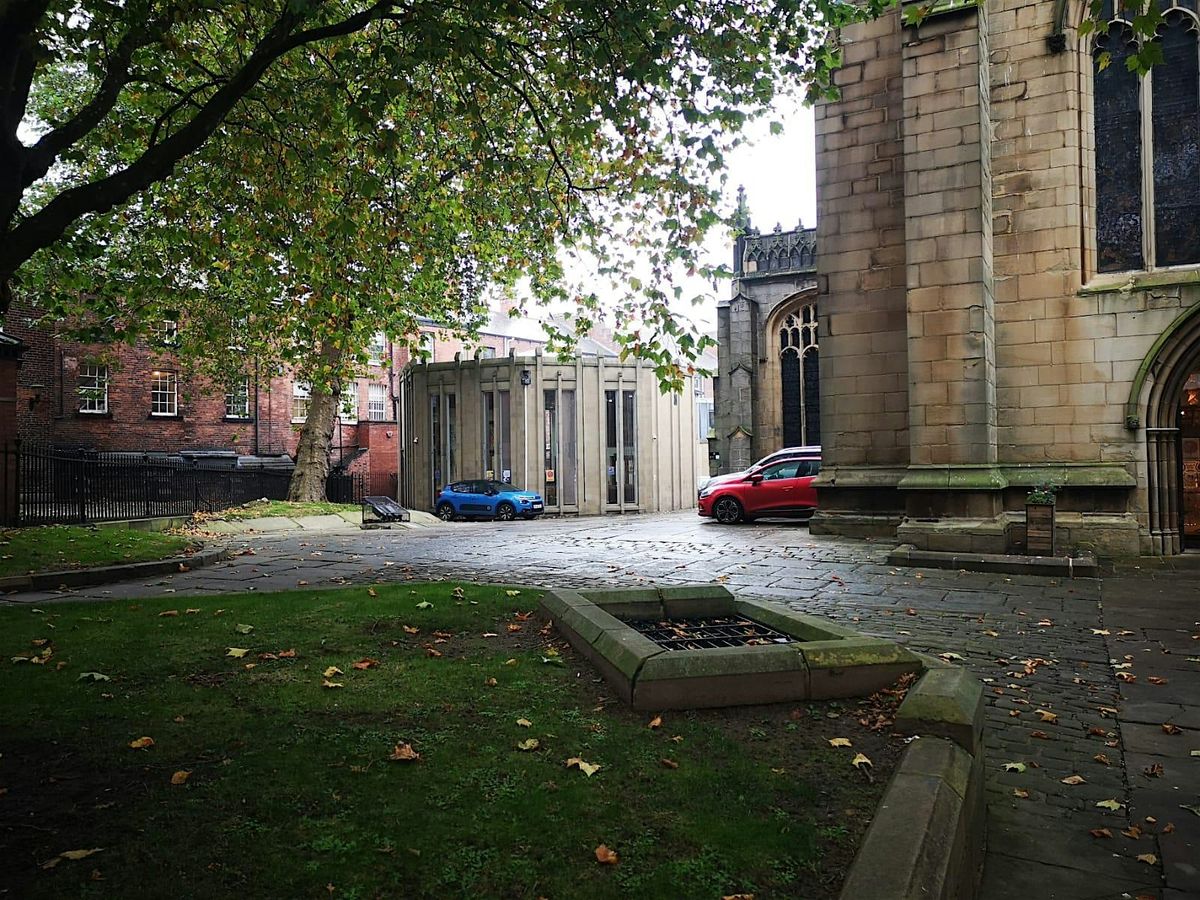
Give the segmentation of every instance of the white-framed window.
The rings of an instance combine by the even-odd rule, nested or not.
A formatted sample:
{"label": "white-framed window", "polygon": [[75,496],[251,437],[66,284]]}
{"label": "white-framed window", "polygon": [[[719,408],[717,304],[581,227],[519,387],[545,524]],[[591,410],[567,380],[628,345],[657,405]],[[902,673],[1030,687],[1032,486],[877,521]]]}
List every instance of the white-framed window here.
{"label": "white-framed window", "polygon": [[1142,77],[1127,68],[1127,61],[1140,42],[1126,18],[1131,12],[1109,1],[1104,4],[1104,15],[1113,17],[1104,33],[1097,35],[1093,47],[1093,106],[1094,120],[1097,272],[1106,273],[1159,269],[1200,264],[1200,19],[1179,0],[1159,0],[1163,18],[1155,39],[1164,61]]}
{"label": "white-framed window", "polygon": [[250,411],[249,377],[245,377],[231,386],[225,393],[225,417],[231,419],[250,419]]}
{"label": "white-framed window", "polygon": [[387,417],[387,399],[385,385],[373,383],[368,385],[368,419],[372,421],[385,421]]}
{"label": "white-framed window", "polygon": [[168,371],[153,371],[151,375],[151,406],[150,415],[155,416],[176,416],[178,412],[178,387],[176,373]]}
{"label": "white-framed window", "polygon": [[293,423],[304,423],[307,419],[310,400],[310,383],[295,381],[293,385],[292,406],[292,414],[291,418]]}
{"label": "white-framed window", "polygon": [[86,363],[80,366],[78,378],[79,412],[90,414],[108,414],[108,387],[109,375],[107,366],[90,363]]}
{"label": "white-framed window", "polygon": [[174,320],[166,319],[161,322],[159,337],[162,344],[169,345],[174,345],[178,337],[178,323]]}
{"label": "white-framed window", "polygon": [[358,423],[359,401],[359,387],[357,381],[352,381],[344,386],[341,398],[341,405],[340,420],[346,424],[354,424]]}
{"label": "white-framed window", "polygon": [[385,333],[381,331],[374,334],[368,347],[369,364],[379,366],[385,365],[388,357],[387,350],[387,339]]}
{"label": "white-framed window", "polygon": [[697,442],[706,442],[713,426],[714,404],[712,400],[697,398],[696,402]]}
{"label": "white-framed window", "polygon": [[422,331],[419,336],[417,349],[419,354],[423,357],[432,361],[435,350],[435,333],[431,331]]}
{"label": "white-framed window", "polygon": [[496,358],[497,352],[495,348],[490,346],[483,346],[479,348],[478,353],[480,359],[491,359]]}

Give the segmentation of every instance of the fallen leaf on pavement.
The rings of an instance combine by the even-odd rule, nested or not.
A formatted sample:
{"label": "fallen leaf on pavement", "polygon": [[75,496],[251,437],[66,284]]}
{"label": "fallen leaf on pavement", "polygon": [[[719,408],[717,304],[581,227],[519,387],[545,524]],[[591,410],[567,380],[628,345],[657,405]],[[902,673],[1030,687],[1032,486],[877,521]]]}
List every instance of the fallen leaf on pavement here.
{"label": "fallen leaf on pavement", "polygon": [[1095,838],[1103,838],[1110,839],[1114,836],[1109,828],[1094,828],[1089,830],[1090,835]]}
{"label": "fallen leaf on pavement", "polygon": [[1143,774],[1148,777],[1162,777],[1164,773],[1164,769],[1161,763],[1156,763],[1143,768]]}
{"label": "fallen leaf on pavement", "polygon": [[1087,782],[1083,777],[1076,774],[1060,779],[1061,783],[1074,786],[1084,784]]}
{"label": "fallen leaf on pavement", "polygon": [[964,658],[961,654],[954,652],[944,652],[937,655],[941,658],[948,661],[954,661],[963,660]]}
{"label": "fallen leaf on pavement", "polygon": [[1167,679],[1157,676],[1148,676],[1147,679],[1148,683],[1158,686],[1164,685],[1168,683]]}
{"label": "fallen leaf on pavement", "polygon": [[1043,722],[1057,722],[1058,714],[1052,712],[1044,709],[1036,709],[1037,714]]}
{"label": "fallen leaf on pavement", "polygon": [[1183,729],[1173,723],[1162,723],[1161,728],[1164,733],[1170,735],[1178,735],[1183,733]]}
{"label": "fallen leaf on pavement", "polygon": [[1014,788],[1013,793],[1014,796],[1020,799],[1029,799],[1029,793],[1027,790],[1016,788]]}
{"label": "fallen leaf on pavement", "polygon": [[1009,762],[1002,765],[1005,772],[1016,772],[1021,773],[1025,772],[1027,767],[1024,763],[1018,762]]}
{"label": "fallen leaf on pavement", "polygon": [[1114,812],[1123,808],[1123,804],[1114,799],[1109,799],[1095,803],[1096,807],[1106,809]]}
{"label": "fallen leaf on pavement", "polygon": [[1108,766],[1112,764],[1106,755],[1101,753],[1102,754],[1096,754],[1093,758],[1094,761],[1103,765]]}
{"label": "fallen leaf on pavement", "polygon": [[595,855],[596,859],[600,864],[609,865],[616,865],[619,860],[618,854],[603,844],[595,848]]}
{"label": "fallen leaf on pavement", "polygon": [[83,859],[101,851],[104,848],[94,848],[90,849],[74,850],[65,851],[42,864],[41,869],[52,869],[63,860],[70,860],[74,861]]}
{"label": "fallen leaf on pavement", "polygon": [[1156,855],[1152,853],[1147,853],[1145,854],[1140,854],[1135,858],[1139,861],[1151,865],[1157,865],[1158,859]]}

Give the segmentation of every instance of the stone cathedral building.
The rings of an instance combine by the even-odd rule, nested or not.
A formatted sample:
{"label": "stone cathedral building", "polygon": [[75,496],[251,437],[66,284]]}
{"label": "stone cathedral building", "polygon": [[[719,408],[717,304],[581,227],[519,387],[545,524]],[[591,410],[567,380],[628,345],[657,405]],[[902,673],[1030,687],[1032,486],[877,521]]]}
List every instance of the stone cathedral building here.
{"label": "stone cathedral building", "polygon": [[[1164,14],[1157,36],[1166,62],[1141,78],[1124,65],[1136,37],[1108,0],[1106,34],[1080,36],[1086,0],[907,0],[927,13],[919,25],[905,25],[902,8],[844,30],[839,98],[816,108],[818,204],[815,275],[820,349],[819,428],[824,460],[813,532],[895,536],[925,549],[1007,551],[1024,544],[1024,496],[1040,482],[1057,484],[1060,549],[1093,548],[1107,555],[1180,553],[1200,540],[1200,21],[1197,0],[1152,0]],[[779,317],[811,299],[797,271],[779,299],[760,302],[757,272],[743,271],[729,306],[721,394],[745,415],[753,395],[783,390]],[[750,455],[785,442],[777,421],[756,408],[752,418],[721,440],[750,442]],[[767,235],[749,243],[787,243],[787,235]]]}
{"label": "stone cathedral building", "polygon": [[750,226],[743,193],[739,192],[740,236],[735,240],[733,297],[718,305],[718,369],[715,383],[714,438],[710,441],[713,469],[722,472],[739,471],[781,446],[820,445],[819,365],[815,229],[800,228],[761,235]]}

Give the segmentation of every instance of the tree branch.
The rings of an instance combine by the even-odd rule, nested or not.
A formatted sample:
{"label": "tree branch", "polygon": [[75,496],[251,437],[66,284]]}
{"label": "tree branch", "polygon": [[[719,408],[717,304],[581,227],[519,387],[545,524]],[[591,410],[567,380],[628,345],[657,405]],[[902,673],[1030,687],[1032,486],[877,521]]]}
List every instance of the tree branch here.
{"label": "tree branch", "polygon": [[299,19],[295,12],[285,11],[257,45],[243,67],[205,101],[190,121],[160,143],[147,149],[133,162],[123,169],[99,180],[64,191],[9,232],[0,251],[0,281],[7,279],[37,251],[59,239],[71,224],[85,215],[105,212],[170,174],[177,162],[199,148],[214,133],[237,103],[259,82],[273,62],[290,51],[305,44],[351,34],[363,29],[396,6],[395,0],[377,0],[363,10],[338,22],[293,33]]}

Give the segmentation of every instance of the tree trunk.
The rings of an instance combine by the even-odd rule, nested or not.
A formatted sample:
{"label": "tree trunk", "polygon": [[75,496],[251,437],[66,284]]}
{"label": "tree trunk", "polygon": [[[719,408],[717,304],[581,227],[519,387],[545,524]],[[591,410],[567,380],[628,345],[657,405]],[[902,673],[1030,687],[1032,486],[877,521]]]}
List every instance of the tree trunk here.
{"label": "tree trunk", "polygon": [[[307,418],[301,430],[297,449],[296,464],[289,486],[288,500],[294,502],[318,502],[326,499],[325,488],[330,466],[330,453],[333,430],[340,404],[340,395],[333,393],[327,388],[314,384],[311,390]],[[321,350],[322,361],[327,365],[326,371],[338,371],[343,354],[337,347]]]}

